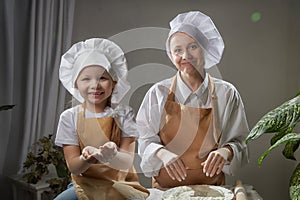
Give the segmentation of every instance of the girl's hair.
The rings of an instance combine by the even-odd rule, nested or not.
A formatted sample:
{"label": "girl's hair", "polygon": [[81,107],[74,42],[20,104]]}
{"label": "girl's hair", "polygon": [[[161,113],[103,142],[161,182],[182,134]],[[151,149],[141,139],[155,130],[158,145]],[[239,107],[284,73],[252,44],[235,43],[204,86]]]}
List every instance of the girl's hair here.
{"label": "girl's hair", "polygon": [[112,96],[111,94],[107,100],[107,106],[111,107],[111,96]]}

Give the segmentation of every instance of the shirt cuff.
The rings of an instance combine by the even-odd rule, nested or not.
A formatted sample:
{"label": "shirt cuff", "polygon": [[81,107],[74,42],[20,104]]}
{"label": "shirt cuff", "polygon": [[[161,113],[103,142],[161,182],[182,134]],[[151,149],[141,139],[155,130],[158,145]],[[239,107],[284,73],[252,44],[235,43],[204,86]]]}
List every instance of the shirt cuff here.
{"label": "shirt cuff", "polygon": [[238,168],[241,165],[239,164],[241,161],[241,151],[240,153],[234,143],[227,143],[229,144],[225,144],[228,145],[232,148],[233,152],[233,156],[231,161],[230,162],[226,162],[224,166],[222,171],[227,174],[233,176],[236,172]]}
{"label": "shirt cuff", "polygon": [[156,156],[156,154],[159,149],[164,147],[163,145],[154,143],[152,143],[148,145],[144,152],[143,157],[141,161],[141,168],[143,172],[146,177],[150,177],[157,176],[163,164],[161,160]]}

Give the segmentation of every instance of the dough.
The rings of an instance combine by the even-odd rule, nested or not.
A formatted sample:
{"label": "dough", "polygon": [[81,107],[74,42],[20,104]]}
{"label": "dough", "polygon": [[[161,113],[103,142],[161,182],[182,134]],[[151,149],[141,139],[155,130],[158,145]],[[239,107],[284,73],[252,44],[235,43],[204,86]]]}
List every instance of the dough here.
{"label": "dough", "polygon": [[224,187],[207,185],[191,185],[189,186],[181,186],[172,188],[168,190],[163,193],[163,200],[232,200],[234,196],[232,192]]}

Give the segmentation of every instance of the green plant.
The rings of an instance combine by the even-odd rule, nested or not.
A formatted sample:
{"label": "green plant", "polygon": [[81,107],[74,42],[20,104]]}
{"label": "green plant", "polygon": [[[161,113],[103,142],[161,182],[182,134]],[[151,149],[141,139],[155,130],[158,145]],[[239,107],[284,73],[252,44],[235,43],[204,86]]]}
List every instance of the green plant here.
{"label": "green plant", "polygon": [[[262,117],[251,130],[249,135],[246,139],[246,144],[250,140],[254,140],[265,134],[273,133],[274,135],[271,139],[271,145],[261,156],[258,160],[258,164],[260,165],[264,159],[272,150],[281,145],[286,144],[282,152],[285,158],[293,160],[296,160],[294,154],[298,148],[300,143],[300,133],[292,132],[300,120],[300,93],[298,93],[297,96],[285,102],[281,105],[274,109],[269,112]],[[290,178],[290,184],[289,182],[290,190],[290,198],[293,200],[300,200],[300,163],[298,163],[295,169]]]}
{"label": "green plant", "polygon": [[26,160],[23,164],[23,169],[24,167],[25,172],[22,178],[28,183],[36,184],[40,179],[41,181],[42,176],[48,174],[49,172],[48,166],[52,164],[55,166],[57,177],[48,179],[47,181],[51,190],[48,195],[53,197],[67,188],[67,186],[71,179],[70,174],[65,161],[63,153],[62,148],[55,145],[52,139],[52,135],[50,133],[49,137],[45,136],[39,139],[39,141],[32,146],[33,150],[27,154]]}

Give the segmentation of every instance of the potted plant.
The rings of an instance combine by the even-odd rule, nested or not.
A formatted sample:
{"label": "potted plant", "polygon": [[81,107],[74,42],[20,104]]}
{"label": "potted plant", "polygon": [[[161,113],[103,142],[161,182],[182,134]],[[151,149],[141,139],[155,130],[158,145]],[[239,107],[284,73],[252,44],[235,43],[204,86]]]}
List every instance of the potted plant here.
{"label": "potted plant", "polygon": [[23,168],[25,172],[23,175],[23,179],[28,183],[35,184],[45,175],[49,173],[49,165],[54,165],[56,170],[57,177],[53,178],[49,178],[46,182],[49,183],[49,188],[50,186],[51,191],[47,191],[45,195],[51,199],[61,192],[65,190],[71,179],[70,174],[65,161],[63,153],[62,148],[55,145],[52,139],[51,133],[49,136],[45,136],[39,139],[37,143],[32,146],[33,150],[28,152],[26,160],[23,164]]}
{"label": "potted plant", "polygon": [[[300,119],[300,92],[297,96],[285,102],[281,105],[272,110],[263,116],[256,124],[251,130],[249,135],[246,139],[246,144],[250,140],[254,140],[258,138],[264,134],[274,134],[270,141],[271,145],[261,156],[258,160],[258,165],[260,165],[265,157],[275,148],[281,145],[285,144],[284,150],[282,152],[285,158],[297,161],[293,153],[298,149],[300,142],[300,133],[293,132],[295,126],[299,123]],[[300,200],[300,165],[299,161],[296,167],[290,178],[289,189],[290,199],[295,200]]]}

